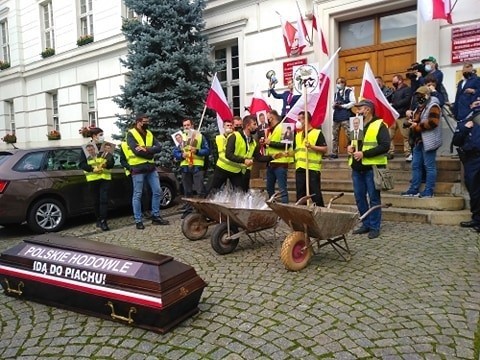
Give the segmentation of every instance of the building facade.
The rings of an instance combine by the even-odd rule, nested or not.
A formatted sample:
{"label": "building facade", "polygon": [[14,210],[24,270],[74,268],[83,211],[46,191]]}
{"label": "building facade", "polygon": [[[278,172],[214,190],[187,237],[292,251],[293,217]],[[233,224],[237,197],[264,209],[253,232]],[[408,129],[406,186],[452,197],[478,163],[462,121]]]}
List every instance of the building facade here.
{"label": "building facade", "polygon": [[[218,75],[234,113],[243,116],[256,87],[260,88],[267,102],[274,108],[280,110],[282,101],[267,96],[268,81],[265,76],[267,70],[274,70],[279,80],[277,91],[284,90],[293,65],[300,62],[324,64],[328,58],[322,51],[318,43],[306,47],[301,55],[287,57],[282,35],[279,15],[295,25],[300,11],[310,33],[313,13],[324,33],[330,54],[340,47],[339,59],[335,61],[332,77],[344,76],[358,97],[365,61],[369,62],[374,72],[389,83],[393,74],[404,74],[411,63],[429,56],[434,56],[445,75],[444,83],[452,101],[462,63],[453,61],[452,37],[455,29],[474,25],[479,22],[478,12],[470,11],[479,5],[477,0],[459,0],[453,11],[453,26],[444,20],[424,21],[417,12],[416,0],[354,0],[347,2],[340,0],[299,0],[298,5],[292,0],[209,0],[205,11],[206,29],[216,62],[226,66]],[[0,137],[14,131],[19,145],[39,146],[47,142],[47,134],[52,130],[60,131],[63,143],[82,142],[78,131],[83,126],[94,124],[102,127],[107,135],[119,133],[115,124],[117,113],[123,113],[112,100],[124,83],[127,70],[121,66],[119,59],[126,54],[126,42],[121,32],[122,17],[132,16],[121,0],[28,1],[0,0],[0,62],[0,131]],[[327,114],[323,129],[330,140],[331,114]],[[0,148],[8,146],[0,141]],[[476,66],[480,60],[472,60]]]}

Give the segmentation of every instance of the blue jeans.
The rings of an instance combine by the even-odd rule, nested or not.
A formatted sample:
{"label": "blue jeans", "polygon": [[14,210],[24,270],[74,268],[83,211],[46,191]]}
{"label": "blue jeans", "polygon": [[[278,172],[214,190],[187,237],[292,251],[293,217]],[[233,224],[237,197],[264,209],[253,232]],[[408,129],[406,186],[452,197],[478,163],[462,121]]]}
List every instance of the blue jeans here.
{"label": "blue jeans", "polygon": [[422,181],[423,169],[425,169],[426,174],[425,185],[425,189],[424,193],[428,195],[433,195],[436,181],[437,174],[436,161],[436,150],[426,151],[424,150],[423,143],[419,143],[413,147],[412,172],[412,177],[410,186],[409,191],[414,192],[418,192]]}
{"label": "blue jeans", "polygon": [[266,187],[269,198],[275,193],[275,186],[276,180],[278,183],[278,187],[281,193],[281,203],[288,203],[287,175],[288,169],[281,167],[274,167],[268,166],[267,169]]}
{"label": "blue jeans", "polygon": [[[369,208],[381,204],[381,198],[380,191],[375,189],[373,170],[359,171],[352,169],[352,177],[355,199],[359,213],[362,215],[367,212]],[[371,230],[380,230],[382,213],[381,212],[381,208],[380,208],[370,213],[363,221],[363,226]]]}
{"label": "blue jeans", "polygon": [[152,194],[152,207],[151,211],[154,218],[160,216],[160,208],[161,190],[159,177],[157,171],[151,171],[153,172],[132,175],[133,189],[132,204],[134,216],[135,223],[142,221],[142,194],[144,181],[146,181],[150,187]]}

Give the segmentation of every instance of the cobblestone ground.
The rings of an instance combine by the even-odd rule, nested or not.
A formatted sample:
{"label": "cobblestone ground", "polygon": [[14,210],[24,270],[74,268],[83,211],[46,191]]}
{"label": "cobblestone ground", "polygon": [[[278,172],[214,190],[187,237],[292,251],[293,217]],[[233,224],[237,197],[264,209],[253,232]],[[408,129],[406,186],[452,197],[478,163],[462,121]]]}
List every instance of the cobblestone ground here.
{"label": "cobblestone ground", "polygon": [[[288,232],[287,226],[280,226],[276,241],[271,230],[260,233],[255,242],[243,236],[235,252],[221,257],[212,250],[208,236],[214,228],[209,229],[206,239],[193,242],[182,236],[180,215],[171,211],[168,217],[171,222],[170,226],[149,226],[143,231],[135,230],[130,216],[118,217],[110,221],[111,232],[100,233],[89,223],[71,226],[62,233],[169,255],[182,262],[192,265],[208,284],[201,299],[200,312],[164,335],[15,298],[0,294],[0,358],[5,359],[83,359],[307,359],[477,359],[480,345],[479,311],[480,307],[480,282],[479,235],[470,230],[455,227],[385,222],[379,239],[370,240],[364,235],[348,235],[349,244],[354,256],[350,262],[344,262],[330,246],[323,249],[302,272],[288,272],[279,259],[281,243]],[[23,227],[14,229],[0,229],[0,250],[5,250],[30,235]]]}

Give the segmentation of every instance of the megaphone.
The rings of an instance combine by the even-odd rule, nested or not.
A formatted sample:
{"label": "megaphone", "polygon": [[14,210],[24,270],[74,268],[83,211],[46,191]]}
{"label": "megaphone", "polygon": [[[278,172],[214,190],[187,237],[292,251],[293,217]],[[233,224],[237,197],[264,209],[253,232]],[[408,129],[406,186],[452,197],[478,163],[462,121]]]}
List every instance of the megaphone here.
{"label": "megaphone", "polygon": [[[266,72],[266,77],[269,81],[269,89],[271,89],[275,87],[275,86],[278,82],[278,80],[275,75],[277,75],[276,74],[274,70],[270,70]],[[271,94],[270,90],[268,93],[268,96],[272,95]]]}

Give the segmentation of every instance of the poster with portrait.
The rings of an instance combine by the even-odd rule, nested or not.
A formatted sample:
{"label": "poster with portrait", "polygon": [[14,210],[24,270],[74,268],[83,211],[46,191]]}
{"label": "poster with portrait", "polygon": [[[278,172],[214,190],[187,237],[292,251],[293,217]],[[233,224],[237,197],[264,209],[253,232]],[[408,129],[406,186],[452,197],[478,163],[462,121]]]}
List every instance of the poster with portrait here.
{"label": "poster with portrait", "polygon": [[292,144],[294,139],[295,133],[295,125],[296,124],[283,122],[281,125],[282,125],[282,129],[281,142],[287,144]]}
{"label": "poster with portrait", "polygon": [[181,145],[183,142],[183,135],[182,131],[178,131],[171,135],[171,136],[174,142],[177,147]]}
{"label": "poster with portrait", "polygon": [[113,156],[116,145],[112,143],[108,142],[103,142],[100,149],[100,153],[102,154],[102,157],[106,157],[107,154],[111,154]]}
{"label": "poster with portrait", "polygon": [[358,149],[358,145],[359,141],[363,141],[363,116],[358,115],[360,116],[356,116],[350,117],[349,121],[350,135],[351,145],[355,150]]}
{"label": "poster with portrait", "polygon": [[268,136],[268,123],[267,112],[264,110],[256,113],[258,128],[257,132],[259,138],[266,137]]}
{"label": "poster with portrait", "polygon": [[96,144],[92,143],[87,143],[82,146],[83,151],[86,157],[87,161],[90,160],[96,159],[98,155],[98,150]]}

